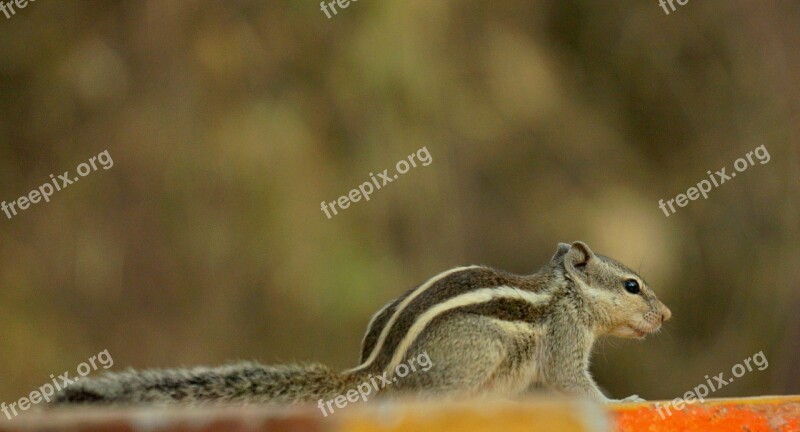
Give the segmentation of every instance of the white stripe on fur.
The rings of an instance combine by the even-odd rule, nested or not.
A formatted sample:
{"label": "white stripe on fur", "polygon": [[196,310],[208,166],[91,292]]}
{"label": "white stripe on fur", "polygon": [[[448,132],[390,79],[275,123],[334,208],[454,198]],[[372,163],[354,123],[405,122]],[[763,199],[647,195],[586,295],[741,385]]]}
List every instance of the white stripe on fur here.
{"label": "white stripe on fur", "polygon": [[454,273],[481,267],[481,266],[474,265],[469,266],[453,268],[438,274],[429,279],[423,284],[416,289],[398,305],[390,319],[383,328],[381,333],[369,357],[360,365],[348,371],[349,372],[360,370],[372,364],[377,357],[382,348],[385,341],[392,327],[400,315],[413,300],[440,280]]}
{"label": "white stripe on fur", "polygon": [[475,304],[483,303],[502,298],[517,299],[525,301],[532,305],[539,305],[551,299],[549,294],[536,293],[509,286],[498,286],[500,287],[483,288],[454,297],[442,303],[435,305],[420,315],[410,328],[395,351],[391,361],[385,370],[391,373],[403,359],[413,343],[429,323],[438,316],[450,310],[457,308]]}

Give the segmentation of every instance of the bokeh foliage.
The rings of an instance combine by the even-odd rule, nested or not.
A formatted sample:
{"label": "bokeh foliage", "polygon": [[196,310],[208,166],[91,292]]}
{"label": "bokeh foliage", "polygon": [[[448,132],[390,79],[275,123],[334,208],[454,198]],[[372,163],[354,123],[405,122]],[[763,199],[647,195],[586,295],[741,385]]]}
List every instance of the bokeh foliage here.
{"label": "bokeh foliage", "polygon": [[[342,368],[356,364],[362,332],[371,314],[386,301],[433,274],[459,264],[482,263],[517,272],[532,272],[550,258],[558,241],[584,240],[596,250],[638,268],[675,314],[663,333],[644,343],[608,340],[598,346],[593,368],[599,383],[613,394],[672,399],[762,349],[771,363],[766,371],[746,375],[714,396],[800,392],[800,322],[796,319],[800,298],[800,173],[798,139],[800,3],[694,0],[667,17],[655,1],[589,1],[361,0],[327,20],[315,1],[39,1],[9,20],[0,18],[0,199],[10,201],[107,148],[116,163],[10,220],[0,220],[0,400],[13,401],[107,347],[116,368],[214,364],[238,358],[269,362],[319,360]],[[658,199],[669,199],[763,143],[773,157],[666,219],[657,206]],[[319,208],[424,145],[434,163],[413,171],[328,221]]]}

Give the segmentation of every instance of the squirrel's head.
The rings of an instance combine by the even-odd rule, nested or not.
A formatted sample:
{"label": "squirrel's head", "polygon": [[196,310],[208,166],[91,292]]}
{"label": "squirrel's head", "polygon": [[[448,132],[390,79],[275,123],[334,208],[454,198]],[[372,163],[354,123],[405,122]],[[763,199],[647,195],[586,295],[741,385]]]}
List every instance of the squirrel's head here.
{"label": "squirrel's head", "polygon": [[574,282],[585,294],[598,321],[598,333],[630,338],[641,338],[660,329],[662,323],[671,317],[671,311],[658,299],[653,291],[639,275],[622,264],[610,258],[593,253],[585,243],[579,241],[571,244],[559,243],[557,251],[552,260],[556,265],[563,266],[565,276]]}

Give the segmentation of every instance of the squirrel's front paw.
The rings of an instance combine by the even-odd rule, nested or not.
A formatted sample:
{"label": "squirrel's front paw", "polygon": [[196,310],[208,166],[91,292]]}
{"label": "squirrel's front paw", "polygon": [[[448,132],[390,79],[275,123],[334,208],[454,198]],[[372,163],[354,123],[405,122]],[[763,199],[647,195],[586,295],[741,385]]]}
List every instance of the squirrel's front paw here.
{"label": "squirrel's front paw", "polygon": [[646,400],[642,398],[637,395],[632,395],[623,399],[617,400],[615,402],[627,403],[628,402],[645,402]]}

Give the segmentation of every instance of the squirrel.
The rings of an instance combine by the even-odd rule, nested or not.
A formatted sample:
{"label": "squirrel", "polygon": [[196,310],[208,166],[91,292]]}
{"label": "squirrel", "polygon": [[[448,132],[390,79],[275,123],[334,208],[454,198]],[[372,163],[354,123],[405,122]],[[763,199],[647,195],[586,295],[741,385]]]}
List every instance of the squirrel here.
{"label": "squirrel", "polygon": [[[592,345],[598,337],[606,335],[639,339],[657,331],[672,314],[639,275],[619,262],[593,252],[585,243],[578,241],[571,244],[560,243],[549,263],[531,275],[517,275],[483,266],[458,267],[439,273],[385,305],[370,319],[362,344],[360,365],[340,373],[322,364],[304,364],[267,366],[256,363],[241,363],[212,368],[127,371],[84,380],[61,390],[54,399],[55,404],[214,404],[305,403],[332,399],[377,376],[390,385],[377,392],[384,394],[416,394],[422,396],[464,395],[510,398],[524,393],[537,386],[602,402],[643,401],[635,395],[619,400],[609,399],[601,392],[588,371]],[[429,359],[430,367],[397,379],[398,365],[423,355]]]}

